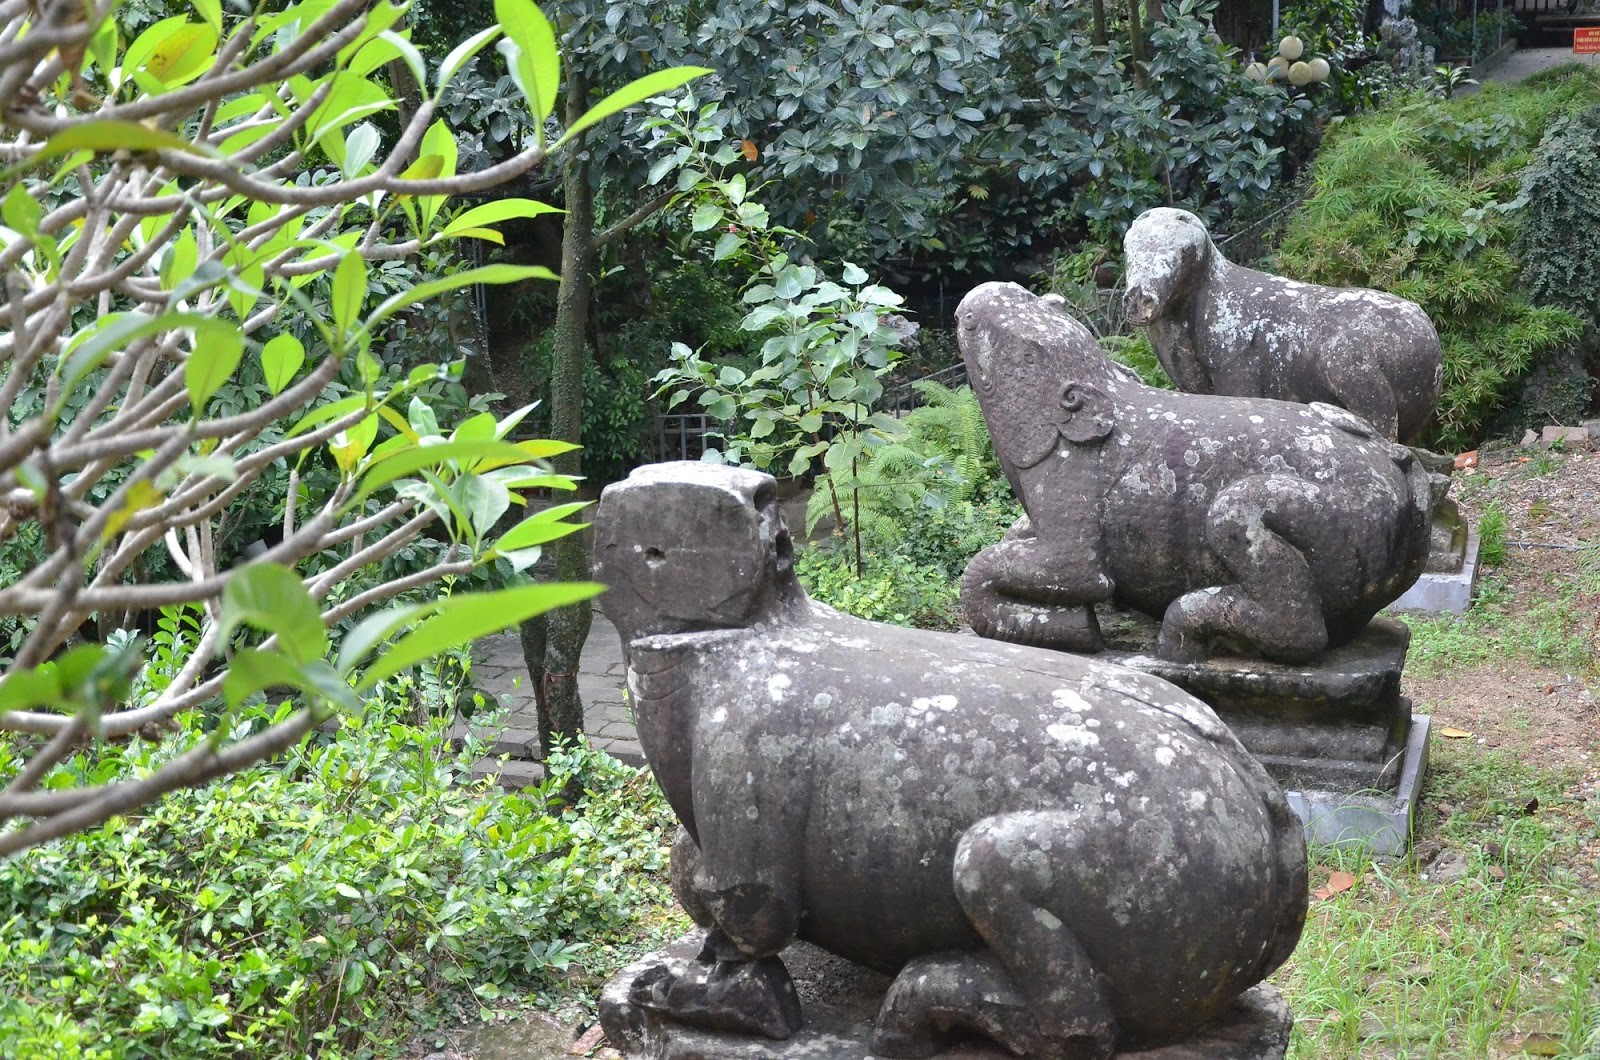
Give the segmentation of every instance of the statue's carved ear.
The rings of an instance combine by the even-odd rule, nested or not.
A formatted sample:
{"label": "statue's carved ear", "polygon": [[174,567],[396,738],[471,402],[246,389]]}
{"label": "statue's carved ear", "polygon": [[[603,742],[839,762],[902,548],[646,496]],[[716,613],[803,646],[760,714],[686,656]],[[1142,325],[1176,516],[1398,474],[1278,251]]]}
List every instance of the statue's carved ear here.
{"label": "statue's carved ear", "polygon": [[1061,387],[1059,401],[1060,411],[1058,426],[1060,436],[1075,444],[1087,444],[1101,441],[1109,435],[1114,426],[1114,411],[1111,399],[1101,390],[1093,385],[1068,382]]}

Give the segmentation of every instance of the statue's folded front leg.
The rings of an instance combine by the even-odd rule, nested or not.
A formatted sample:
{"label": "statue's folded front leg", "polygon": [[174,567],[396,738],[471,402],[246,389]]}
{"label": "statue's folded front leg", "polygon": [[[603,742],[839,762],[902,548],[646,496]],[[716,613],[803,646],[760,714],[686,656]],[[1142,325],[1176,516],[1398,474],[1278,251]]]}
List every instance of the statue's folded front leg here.
{"label": "statue's folded front leg", "polygon": [[630,999],[635,1005],[662,1013],[677,1022],[707,1029],[786,1039],[800,1029],[801,1015],[798,996],[786,968],[776,954],[794,940],[798,926],[797,898],[751,880],[724,885],[706,871],[702,850],[686,830],[680,828],[672,849],[672,884],[680,902],[698,924],[707,929],[700,951],[692,961],[667,962],[655,967],[635,981]]}
{"label": "statue's folded front leg", "polygon": [[1019,523],[1019,527],[997,544],[980,551],[967,566],[962,581],[962,605],[967,621],[980,636],[1074,652],[1098,652],[1104,647],[1092,605],[1111,598],[1114,586],[1100,561],[1099,550],[1086,541],[1081,548],[1063,547],[1059,540],[1046,544]]}
{"label": "statue's folded front leg", "polygon": [[664,962],[648,970],[634,982],[629,1000],[642,1008],[654,1010],[684,1025],[740,1034],[756,1034],[776,1040],[789,1039],[801,1026],[801,1009],[793,981],[781,960],[775,956],[756,959],[723,956],[738,951],[719,929],[712,928],[698,957],[686,963]]}

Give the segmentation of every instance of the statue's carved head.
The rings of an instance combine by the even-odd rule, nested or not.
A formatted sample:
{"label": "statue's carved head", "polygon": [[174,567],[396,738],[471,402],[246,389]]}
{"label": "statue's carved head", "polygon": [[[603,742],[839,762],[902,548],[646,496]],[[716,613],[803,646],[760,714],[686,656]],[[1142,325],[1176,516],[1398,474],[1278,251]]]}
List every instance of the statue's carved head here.
{"label": "statue's carved head", "polygon": [[1105,439],[1114,427],[1113,404],[1104,389],[1115,373],[1092,335],[1063,309],[1058,299],[1036,296],[1014,283],[985,283],[968,294],[957,308],[958,340],[1000,460],[1013,468],[1031,468],[1056,449],[1062,440],[1088,445]]}
{"label": "statue's carved head", "polygon": [[747,469],[697,462],[675,462],[644,466],[603,492],[595,523],[595,578],[609,587],[600,604],[627,642],[650,635],[748,627],[802,593],[794,576],[792,542],[779,510],[776,482],[770,475]]}
{"label": "statue's carved head", "polygon": [[1126,286],[1123,304],[1128,323],[1141,326],[1147,325],[1188,294],[1204,275],[1214,250],[1204,223],[1195,215],[1185,210],[1163,207],[1145,211],[1133,222],[1125,236]]}

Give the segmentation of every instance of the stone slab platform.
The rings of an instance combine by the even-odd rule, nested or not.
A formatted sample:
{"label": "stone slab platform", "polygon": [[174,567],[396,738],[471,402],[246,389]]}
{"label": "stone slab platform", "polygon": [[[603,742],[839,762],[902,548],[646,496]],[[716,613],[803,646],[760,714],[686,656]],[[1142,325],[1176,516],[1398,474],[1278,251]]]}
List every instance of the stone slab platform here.
{"label": "stone slab platform", "polygon": [[[480,639],[473,646],[473,680],[503,711],[495,726],[474,725],[474,732],[488,743],[487,754],[474,769],[474,775],[497,775],[505,786],[518,788],[537,781],[543,772],[537,764],[537,710],[518,635],[515,630]],[[585,731],[592,745],[634,766],[645,764],[625,696],[626,678],[618,632],[598,609],[580,659],[578,682],[584,705]]]}
{"label": "stone slab platform", "polygon": [[1389,605],[1388,610],[1433,613],[1463,613],[1469,609],[1478,576],[1480,544],[1478,530],[1473,528],[1469,531],[1461,569],[1448,572],[1426,572],[1398,599]]}
{"label": "stone slab platform", "polygon": [[1399,691],[1410,634],[1403,622],[1379,617],[1355,640],[1329,652],[1313,664],[1291,665],[1223,656],[1196,663],[1168,661],[1153,654],[1157,623],[1145,616],[1118,611],[1104,624],[1108,648],[1102,658],[1166,679],[1208,703],[1286,788],[1313,787],[1353,792],[1365,789],[1394,790],[1410,726],[1410,704]]}
{"label": "stone slab platform", "polygon": [[[870,1049],[873,1023],[891,979],[801,942],[781,954],[799,993],[805,1023],[795,1036],[782,1042],[686,1028],[628,1002],[634,980],[662,962],[683,964],[700,949],[702,933],[693,933],[631,965],[606,987],[600,1003],[601,1021],[610,1044],[631,1060],[880,1060]],[[1117,1060],[1283,1060],[1294,1018],[1278,991],[1263,983],[1242,995],[1231,1010],[1182,1044],[1117,1054]],[[991,1043],[974,1039],[952,1045],[931,1060],[1014,1060],[1012,1054]]]}
{"label": "stone slab platform", "polygon": [[1372,855],[1402,857],[1409,849],[1414,816],[1429,758],[1431,735],[1431,716],[1413,714],[1407,743],[1399,764],[1399,779],[1395,792],[1345,792],[1310,789],[1286,789],[1287,802],[1306,827],[1309,842],[1332,846],[1363,845]]}

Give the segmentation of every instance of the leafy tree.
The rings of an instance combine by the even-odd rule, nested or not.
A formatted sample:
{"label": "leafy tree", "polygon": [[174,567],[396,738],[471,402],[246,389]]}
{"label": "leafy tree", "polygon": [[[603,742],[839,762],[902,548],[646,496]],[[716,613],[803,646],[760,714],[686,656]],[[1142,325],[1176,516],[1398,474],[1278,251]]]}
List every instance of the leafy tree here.
{"label": "leafy tree", "polygon": [[[999,254],[1015,255],[1045,232],[1088,218],[1109,231],[1155,202],[1180,202],[1203,209],[1249,203],[1264,194],[1282,163],[1282,150],[1309,105],[1246,80],[1229,50],[1209,31],[1210,4],[1187,0],[1167,6],[1128,2],[1129,37],[1102,43],[1091,41],[1093,13],[1077,5],[950,0],[906,5],[804,0],[684,0],[647,4],[613,0],[553,0],[545,6],[566,54],[558,110],[512,114],[486,73],[456,100],[463,116],[479,120],[482,162],[504,157],[548,125],[560,127],[613,87],[640,76],[647,62],[692,62],[716,69],[699,94],[720,106],[712,140],[739,143],[751,182],[767,182],[774,222],[809,235],[824,254],[870,260],[918,255],[964,272],[993,268]],[[647,192],[646,158],[618,126],[586,129],[561,160],[561,277],[551,350],[550,434],[573,443],[581,437],[584,370],[596,284],[607,252],[673,200],[674,188]],[[575,675],[589,612],[577,607],[553,612],[524,629],[525,656],[540,704],[542,742],[582,727]],[[563,578],[583,577],[588,564],[579,538],[556,545],[553,566]],[[453,15],[435,0],[425,25],[439,48],[456,39],[445,27]],[[499,365],[495,389],[518,393],[520,365]],[[493,0],[500,21],[532,8],[531,0]],[[580,456],[558,457],[557,469],[576,475]]]}
{"label": "leafy tree", "polygon": [[[499,562],[525,571],[542,544],[572,531],[573,505],[554,505],[498,534],[500,517],[534,488],[571,488],[571,479],[544,466],[570,445],[508,438],[526,410],[442,427],[429,398],[449,365],[403,371],[379,359],[390,325],[415,302],[462,286],[552,276],[536,266],[493,265],[418,284],[381,300],[368,296],[376,268],[461,237],[499,239],[489,225],[550,209],[527,199],[500,200],[453,214],[447,200],[529,172],[558,148],[537,135],[524,151],[477,174],[457,174],[455,139],[435,114],[439,91],[475,53],[500,36],[510,75],[536,115],[552,112],[560,73],[553,32],[530,4],[474,36],[430,70],[400,24],[407,5],[386,0],[309,0],[241,17],[208,0],[122,37],[111,0],[85,5],[7,0],[0,42],[0,260],[6,279],[0,338],[0,542],[36,541],[38,562],[0,589],[0,615],[21,618],[26,632],[0,679],[0,730],[9,733],[0,796],[0,857],[105,820],[180,786],[198,784],[283,751],[383,679],[440,651],[599,591],[593,584],[515,584],[492,594],[452,593],[371,615],[372,605]],[[209,734],[137,780],[73,779],[55,768],[85,740],[117,740],[161,730],[183,711],[222,701]],[[79,632],[138,627],[142,615],[189,604],[204,608],[205,628],[190,662],[153,685],[141,640]],[[221,529],[249,492],[277,481],[272,469],[286,469],[281,534],[254,556],[220,549]],[[397,106],[378,75],[397,61],[427,91],[388,143],[372,120]],[[675,70],[567,117],[568,142],[585,127],[695,73]],[[450,545],[437,564],[375,580],[375,566],[427,533]],[[234,739],[231,711],[263,691],[284,704],[267,727]],[[254,399],[225,408],[221,394],[244,384]],[[315,475],[331,484],[325,495],[300,488]]]}

